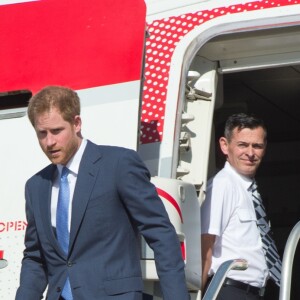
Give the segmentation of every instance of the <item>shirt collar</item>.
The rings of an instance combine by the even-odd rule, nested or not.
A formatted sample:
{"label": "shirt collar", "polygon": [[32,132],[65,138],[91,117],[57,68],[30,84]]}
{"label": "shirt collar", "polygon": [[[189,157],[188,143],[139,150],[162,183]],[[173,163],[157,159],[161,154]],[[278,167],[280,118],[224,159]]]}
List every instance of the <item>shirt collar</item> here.
{"label": "shirt collar", "polygon": [[242,175],[236,171],[236,169],[230,165],[230,164],[227,160],[224,167],[224,168],[229,172],[240,182],[246,190],[249,190],[254,180],[254,178],[252,178]]}
{"label": "shirt collar", "polygon": [[[69,161],[66,166],[70,171],[76,175],[78,174],[79,167],[85,148],[87,144],[87,140],[85,139],[83,139],[79,148],[75,154]],[[60,175],[62,170],[62,169],[64,166],[60,164],[57,165],[57,166],[59,173]]]}

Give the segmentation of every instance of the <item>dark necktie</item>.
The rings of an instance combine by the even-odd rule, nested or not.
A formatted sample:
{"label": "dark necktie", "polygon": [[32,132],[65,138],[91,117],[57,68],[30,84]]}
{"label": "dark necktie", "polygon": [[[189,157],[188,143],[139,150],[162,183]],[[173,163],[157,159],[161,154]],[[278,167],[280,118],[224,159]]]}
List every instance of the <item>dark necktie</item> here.
{"label": "dark necktie", "polygon": [[[63,167],[60,179],[59,193],[58,198],[56,217],[56,228],[57,238],[60,245],[62,249],[66,255],[68,254],[69,242],[69,233],[68,224],[69,224],[68,220],[69,210],[70,192],[68,180],[69,168]],[[62,297],[67,300],[73,300],[70,284],[69,277],[67,279],[62,292]]]}
{"label": "dark necktie", "polygon": [[253,201],[256,214],[257,221],[257,225],[259,229],[262,241],[264,253],[269,271],[271,279],[280,287],[281,271],[281,261],[274,241],[271,236],[271,231],[264,207],[262,203],[262,200],[257,188],[256,182],[254,181],[251,186],[252,196]]}

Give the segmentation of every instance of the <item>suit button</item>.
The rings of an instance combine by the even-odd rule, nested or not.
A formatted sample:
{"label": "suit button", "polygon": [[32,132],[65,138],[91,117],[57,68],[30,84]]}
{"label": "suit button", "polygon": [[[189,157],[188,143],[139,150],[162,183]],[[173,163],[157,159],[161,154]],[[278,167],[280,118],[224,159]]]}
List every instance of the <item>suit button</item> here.
{"label": "suit button", "polygon": [[57,287],[56,291],[59,292],[61,292],[62,291],[61,287]]}
{"label": "suit button", "polygon": [[67,264],[68,267],[72,267],[72,265],[73,265],[71,261],[68,261]]}

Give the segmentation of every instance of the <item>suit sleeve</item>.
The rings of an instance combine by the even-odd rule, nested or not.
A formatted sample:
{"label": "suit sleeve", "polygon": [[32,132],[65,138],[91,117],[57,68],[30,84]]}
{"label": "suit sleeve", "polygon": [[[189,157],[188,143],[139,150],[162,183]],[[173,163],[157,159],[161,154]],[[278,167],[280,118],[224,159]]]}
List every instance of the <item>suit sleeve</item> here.
{"label": "suit sleeve", "polygon": [[125,150],[118,166],[117,183],[119,193],[127,210],[138,229],[154,252],[156,267],[160,280],[164,300],[184,300],[189,298],[186,286],[184,267],[179,241],[174,228],[170,221],[164,206],[161,200],[157,194],[155,186],[150,181],[150,176],[149,172],[135,151]]}
{"label": "suit sleeve", "polygon": [[31,201],[29,194],[28,182],[25,189],[26,207],[27,228],[25,235],[25,247],[21,270],[20,279],[20,285],[17,291],[16,300],[37,300],[43,298],[43,293],[47,286],[47,278],[45,266],[43,258],[40,251],[40,246],[37,234],[34,217],[33,209]]}

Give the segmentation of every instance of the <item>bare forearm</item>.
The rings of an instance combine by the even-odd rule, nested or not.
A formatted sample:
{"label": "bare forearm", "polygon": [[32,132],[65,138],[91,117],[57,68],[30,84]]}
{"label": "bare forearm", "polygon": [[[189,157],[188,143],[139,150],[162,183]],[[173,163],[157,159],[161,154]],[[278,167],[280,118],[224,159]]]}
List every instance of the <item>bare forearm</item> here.
{"label": "bare forearm", "polygon": [[202,245],[201,244],[202,252],[202,291],[203,291],[206,285],[208,277],[208,273],[211,267],[212,262],[212,258],[213,248],[215,241],[215,235],[205,234],[204,233],[201,237],[201,241]]}

